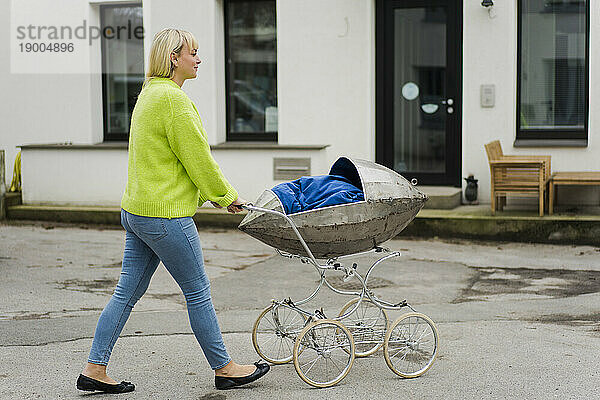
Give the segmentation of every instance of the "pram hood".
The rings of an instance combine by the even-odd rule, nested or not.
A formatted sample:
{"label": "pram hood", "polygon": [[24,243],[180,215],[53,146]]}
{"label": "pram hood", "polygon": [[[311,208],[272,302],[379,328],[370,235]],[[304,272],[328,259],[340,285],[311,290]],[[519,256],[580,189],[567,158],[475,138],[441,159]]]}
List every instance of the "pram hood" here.
{"label": "pram hood", "polygon": [[399,174],[392,170],[379,164],[370,161],[359,159],[353,159],[345,157],[340,157],[332,166],[329,173],[331,175],[339,175],[347,177],[354,185],[364,191],[365,201],[371,201],[408,198],[424,203],[427,199],[427,195],[418,190],[406,179]]}
{"label": "pram hood", "polygon": [[[364,192],[365,201],[319,208],[288,215],[296,225],[300,233],[315,257],[320,258],[327,258],[367,251],[395,236],[409,224],[428,199],[427,195],[417,189],[403,177],[394,171],[370,161],[345,157],[341,157],[331,166],[330,175],[344,176]],[[283,218],[276,215],[251,210],[239,225],[239,229],[267,244],[280,250],[295,254],[306,255],[300,241],[288,222]],[[265,190],[253,205],[258,207],[283,212],[283,207],[277,196],[270,190]]]}

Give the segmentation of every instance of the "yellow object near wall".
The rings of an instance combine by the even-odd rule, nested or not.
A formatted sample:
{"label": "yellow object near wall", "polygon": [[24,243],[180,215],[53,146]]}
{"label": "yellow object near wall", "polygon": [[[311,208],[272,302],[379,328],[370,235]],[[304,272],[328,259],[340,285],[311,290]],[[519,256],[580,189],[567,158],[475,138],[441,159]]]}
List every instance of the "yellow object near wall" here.
{"label": "yellow object near wall", "polygon": [[21,152],[19,151],[16,156],[14,165],[13,174],[13,178],[10,187],[9,192],[20,192],[21,190]]}

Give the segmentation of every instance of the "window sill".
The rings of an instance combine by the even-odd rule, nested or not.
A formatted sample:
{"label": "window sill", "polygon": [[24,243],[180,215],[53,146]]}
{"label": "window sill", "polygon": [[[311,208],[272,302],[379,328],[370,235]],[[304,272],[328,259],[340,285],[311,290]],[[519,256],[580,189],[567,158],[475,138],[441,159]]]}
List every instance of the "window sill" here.
{"label": "window sill", "polygon": [[[225,142],[215,145],[211,145],[211,150],[293,150],[316,151],[323,150],[331,145],[281,145],[275,142]],[[69,143],[47,144],[36,144],[24,145],[18,146],[22,149],[68,150],[110,150],[119,149],[128,150],[128,142],[124,141],[111,141],[95,144],[73,144]]]}
{"label": "window sill", "polygon": [[128,142],[124,141],[112,141],[108,142],[94,144],[75,144],[69,143],[47,144],[35,144],[17,146],[23,149],[34,149],[57,150],[108,150],[121,149],[128,150]]}
{"label": "window sill", "polygon": [[524,148],[529,147],[529,148],[538,147],[588,147],[588,139],[516,139],[513,144],[514,147],[520,147]]}
{"label": "window sill", "polygon": [[88,0],[89,5],[102,5],[121,4],[142,4],[142,0]]}
{"label": "window sill", "polygon": [[323,150],[331,145],[282,145],[275,142],[234,142],[233,141],[220,143],[215,145],[211,145],[211,150],[309,150]]}

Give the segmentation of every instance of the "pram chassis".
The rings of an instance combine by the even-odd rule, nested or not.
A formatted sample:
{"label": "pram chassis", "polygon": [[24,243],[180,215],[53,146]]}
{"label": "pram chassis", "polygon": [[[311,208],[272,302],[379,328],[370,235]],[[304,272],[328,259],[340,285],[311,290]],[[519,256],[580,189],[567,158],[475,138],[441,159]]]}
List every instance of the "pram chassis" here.
{"label": "pram chassis", "polygon": [[[400,256],[400,252],[393,252],[380,246],[367,251],[330,258],[321,264],[314,256],[292,219],[282,212],[247,204],[242,206],[245,210],[272,214],[285,219],[290,225],[307,255],[296,255],[276,249],[277,253],[286,258],[298,258],[301,262],[313,265],[321,277],[316,289],[304,299],[295,302],[290,299],[275,300],[260,314],[253,327],[252,338],[253,345],[260,357],[273,364],[283,364],[293,360],[296,371],[303,381],[315,387],[327,387],[337,384],[347,375],[356,357],[363,357],[373,354],[383,346],[384,357],[389,368],[400,377],[409,378],[420,376],[431,367],[437,354],[438,334],[434,323],[429,317],[416,311],[406,300],[396,303],[390,303],[379,298],[367,286],[370,275],[376,266],[385,261]],[[324,285],[337,294],[356,297],[347,303],[336,318],[327,318],[322,309],[309,312],[299,307],[313,299]],[[326,279],[327,270],[339,271],[344,274],[343,281],[356,278],[362,287],[360,291],[339,290]],[[357,271],[358,265],[354,262],[349,268],[343,264],[344,260],[372,252],[385,254],[370,266],[363,278]],[[386,310],[399,310],[406,307],[412,311],[401,316],[390,325]],[[345,326],[342,321],[355,314],[354,325]],[[266,349],[266,344],[275,340],[277,350]],[[374,312],[376,316],[366,317],[367,313]],[[357,312],[361,307],[362,316]],[[356,337],[360,338],[355,344]]]}

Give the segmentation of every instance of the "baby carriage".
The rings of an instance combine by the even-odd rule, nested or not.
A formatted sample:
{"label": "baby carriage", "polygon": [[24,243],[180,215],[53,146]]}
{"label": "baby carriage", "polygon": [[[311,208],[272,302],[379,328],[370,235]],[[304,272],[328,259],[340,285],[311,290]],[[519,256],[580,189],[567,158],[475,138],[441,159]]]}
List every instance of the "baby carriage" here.
{"label": "baby carriage", "polygon": [[[274,300],[257,318],[252,330],[252,343],[259,356],[273,364],[283,364],[292,361],[300,378],[310,385],[321,388],[335,385],[347,375],[356,357],[367,357],[382,348],[387,365],[395,373],[404,378],[413,378],[424,374],[437,358],[438,334],[434,322],[427,316],[418,312],[405,300],[395,303],[381,299],[368,287],[370,274],[378,264],[399,256],[400,252],[391,252],[379,245],[394,237],[409,224],[427,200],[427,196],[415,188],[416,182],[410,182],[392,170],[369,161],[341,157],[333,165],[328,175],[341,178],[363,193],[362,200],[289,213],[289,206],[283,203],[274,190],[266,190],[255,203],[243,206],[249,212],[240,224],[239,229],[275,248],[280,255],[313,266],[321,277],[316,288],[306,299],[292,301],[292,299]],[[353,297],[341,309],[337,318],[327,318],[322,310],[308,311],[300,307],[314,298],[324,285],[336,293]],[[343,274],[343,281],[353,279],[358,280],[360,291],[342,290],[333,286],[325,275],[330,272]],[[353,257],[372,252],[382,254],[362,276],[358,271],[358,264],[350,261]],[[399,310],[404,308],[411,310],[390,323],[387,310]]]}

